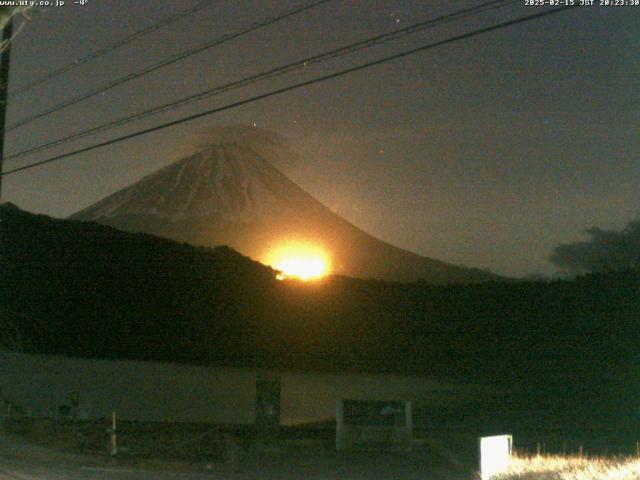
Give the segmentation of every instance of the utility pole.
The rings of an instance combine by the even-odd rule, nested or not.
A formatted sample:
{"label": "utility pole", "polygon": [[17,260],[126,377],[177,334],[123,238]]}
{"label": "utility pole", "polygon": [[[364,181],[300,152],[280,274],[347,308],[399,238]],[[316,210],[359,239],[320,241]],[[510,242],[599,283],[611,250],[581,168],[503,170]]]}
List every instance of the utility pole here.
{"label": "utility pole", "polygon": [[2,32],[2,44],[4,48],[0,56],[0,203],[2,200],[2,190],[4,149],[6,114],[8,94],[9,70],[10,64],[11,42],[13,31],[13,20],[11,17],[6,24]]}

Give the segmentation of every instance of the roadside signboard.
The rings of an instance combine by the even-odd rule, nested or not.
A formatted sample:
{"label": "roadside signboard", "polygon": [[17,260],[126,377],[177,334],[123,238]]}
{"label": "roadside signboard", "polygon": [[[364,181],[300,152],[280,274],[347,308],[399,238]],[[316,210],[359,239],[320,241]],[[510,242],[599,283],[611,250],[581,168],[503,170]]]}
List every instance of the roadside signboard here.
{"label": "roadside signboard", "polygon": [[512,447],[512,435],[499,435],[497,436],[480,437],[479,442],[479,455],[480,473],[482,480],[488,480],[502,473],[506,472],[510,462]]}

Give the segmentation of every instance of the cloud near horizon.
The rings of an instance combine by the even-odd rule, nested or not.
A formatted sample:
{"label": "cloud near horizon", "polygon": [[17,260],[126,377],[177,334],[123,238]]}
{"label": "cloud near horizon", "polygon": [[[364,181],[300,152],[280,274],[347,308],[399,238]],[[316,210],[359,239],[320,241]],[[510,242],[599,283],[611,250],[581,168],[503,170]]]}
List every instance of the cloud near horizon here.
{"label": "cloud near horizon", "polygon": [[621,231],[604,230],[597,227],[589,228],[586,232],[591,238],[586,241],[559,245],[555,247],[550,257],[552,263],[573,273],[580,273],[611,270],[636,269],[640,268],[640,219],[631,222]]}

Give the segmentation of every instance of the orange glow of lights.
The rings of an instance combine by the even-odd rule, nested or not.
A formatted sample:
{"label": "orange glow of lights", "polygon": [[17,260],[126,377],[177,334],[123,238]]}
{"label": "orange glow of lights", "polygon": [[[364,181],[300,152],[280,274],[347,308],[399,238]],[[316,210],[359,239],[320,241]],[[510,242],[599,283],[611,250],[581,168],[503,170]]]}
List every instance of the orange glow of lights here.
{"label": "orange glow of lights", "polygon": [[330,264],[329,259],[325,252],[319,248],[302,244],[288,244],[275,249],[267,256],[266,263],[280,272],[276,278],[282,280],[289,278],[299,279],[304,281],[315,280],[319,279],[329,274]]}

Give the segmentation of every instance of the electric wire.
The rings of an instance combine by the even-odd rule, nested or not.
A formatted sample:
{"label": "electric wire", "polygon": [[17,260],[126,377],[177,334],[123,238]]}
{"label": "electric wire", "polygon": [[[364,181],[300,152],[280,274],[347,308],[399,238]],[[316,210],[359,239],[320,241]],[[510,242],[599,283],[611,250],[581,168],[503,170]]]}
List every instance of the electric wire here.
{"label": "electric wire", "polygon": [[23,94],[39,85],[92,61],[149,34],[199,11],[214,3],[216,0],[204,0],[189,8],[167,17],[147,27],[121,39],[96,51],[92,52],[50,72],[18,88],[11,92],[12,98]]}
{"label": "electric wire", "polygon": [[512,26],[560,13],[577,7],[577,5],[568,5],[561,7],[520,17],[462,34],[407,50],[369,62],[294,84],[265,93],[192,115],[102,142],[6,171],[0,176],[6,176],[68,158],[73,156],[100,148],[188,122],[223,111],[241,106],[295,90],[379,65],[438,47]]}
{"label": "electric wire", "polygon": [[310,4],[287,10],[275,17],[267,17],[259,22],[253,23],[239,31],[223,35],[196,47],[185,51],[154,64],[142,70],[126,75],[95,89],[62,102],[36,113],[18,120],[7,128],[7,132],[11,131],[68,107],[106,92],[118,86],[168,66],[202,52],[271,25],[334,0],[316,0]]}
{"label": "electric wire", "polygon": [[439,26],[443,24],[479,14],[489,10],[508,6],[520,0],[494,0],[474,7],[468,8],[413,24],[409,26],[379,35],[287,64],[235,81],[190,95],[181,99],[163,104],[150,109],[120,118],[99,126],[91,128],[20,151],[5,157],[6,160],[18,158],[34,153],[43,151],[88,136],[103,132],[166,111],[234,90],[272,78],[278,77],[309,66],[328,60],[355,53],[374,46],[394,41],[423,30]]}

